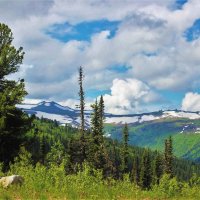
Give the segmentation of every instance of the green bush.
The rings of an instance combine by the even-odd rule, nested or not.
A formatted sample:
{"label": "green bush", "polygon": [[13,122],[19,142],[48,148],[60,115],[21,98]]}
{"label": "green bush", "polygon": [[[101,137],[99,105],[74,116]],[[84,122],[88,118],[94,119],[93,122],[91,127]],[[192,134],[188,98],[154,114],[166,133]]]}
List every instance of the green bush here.
{"label": "green bush", "polygon": [[13,185],[7,189],[0,188],[0,199],[43,199],[41,200],[50,199],[93,199],[135,199],[139,200],[142,199],[183,199],[187,200],[194,199],[200,199],[199,177],[195,176],[195,175],[191,178],[190,183],[182,183],[177,181],[176,178],[172,178],[168,175],[164,174],[161,179],[159,185],[154,185],[151,190],[141,190],[140,188],[130,181],[129,174],[125,174],[121,180],[116,180],[111,177],[104,179],[103,176],[102,171],[94,169],[87,163],[83,163],[82,166],[78,166],[78,170],[77,174],[66,174],[66,164],[67,160],[64,159],[60,164],[56,160],[50,162],[45,166],[39,163],[34,166],[32,163],[31,155],[22,147],[19,157],[15,159],[15,163],[10,165],[10,170],[6,174],[18,174],[24,177],[25,181],[21,187]]}

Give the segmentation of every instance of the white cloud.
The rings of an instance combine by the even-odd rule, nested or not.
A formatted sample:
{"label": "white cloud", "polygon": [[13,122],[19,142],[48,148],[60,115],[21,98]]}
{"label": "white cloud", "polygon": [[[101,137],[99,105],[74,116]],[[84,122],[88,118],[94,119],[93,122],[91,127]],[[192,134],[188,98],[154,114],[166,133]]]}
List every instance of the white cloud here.
{"label": "white cloud", "polygon": [[45,100],[43,99],[35,99],[25,98],[23,102],[25,104],[37,104]]}
{"label": "white cloud", "polygon": [[189,92],[188,94],[187,92],[183,100],[182,101],[182,108],[180,109],[187,111],[200,111],[200,94],[196,93]]}
{"label": "white cloud", "polygon": [[[134,1],[130,0],[121,1],[117,0],[100,1],[86,0],[67,0],[43,1],[40,3],[33,3],[36,1],[11,1],[16,4],[13,4],[4,0],[0,2],[1,20],[9,25],[12,29],[14,33],[14,44],[17,46],[23,46],[26,53],[23,67],[21,73],[15,76],[25,78],[30,98],[40,98],[51,99],[57,101],[64,101],[68,98],[74,98],[77,93],[77,68],[82,64],[85,68],[85,87],[89,89],[110,89],[111,85],[114,91],[116,84],[124,85],[135,94],[130,97],[124,91],[123,98],[115,92],[107,97],[111,107],[114,112],[118,112],[117,103],[123,103],[125,106],[121,110],[125,112],[133,111],[137,111],[141,109],[141,103],[147,99],[151,99],[151,88],[155,88],[161,90],[181,90],[185,92],[197,89],[200,85],[199,77],[200,75],[200,59],[199,55],[200,49],[200,39],[189,43],[183,37],[183,31],[192,25],[196,18],[200,18],[200,5],[198,0],[190,0],[184,5],[182,10],[173,10],[169,7],[175,2],[172,0],[167,1],[153,0]],[[71,41],[64,43],[52,38],[45,34],[45,30],[55,24],[68,22],[74,24],[86,21],[101,19],[114,20],[121,21],[115,36],[109,40],[110,31],[105,30],[92,36],[91,41]],[[110,71],[109,68],[116,65],[124,65],[130,67],[127,73],[120,74],[116,71]],[[141,80],[142,83],[133,90],[128,80]],[[113,80],[119,80],[118,83],[112,84]],[[137,99],[137,91],[142,97]],[[126,90],[122,86],[122,91]],[[111,106],[114,101],[115,106]],[[32,68],[24,66],[33,66]]]}
{"label": "white cloud", "polygon": [[[77,99],[68,99],[65,101],[60,101],[59,103],[64,106],[67,106],[74,109],[78,109],[79,104],[80,106],[80,101]],[[91,110],[91,106],[94,102],[96,100],[90,100],[87,99],[86,103],[85,101],[85,110]]]}
{"label": "white cloud", "polygon": [[159,96],[150,89],[150,87],[141,81],[136,79],[129,79],[123,80],[119,79],[115,79],[111,88],[111,95],[105,94],[107,95],[104,95],[105,106],[106,112],[117,114],[124,114],[140,112],[144,112],[147,104],[152,104],[159,100]]}

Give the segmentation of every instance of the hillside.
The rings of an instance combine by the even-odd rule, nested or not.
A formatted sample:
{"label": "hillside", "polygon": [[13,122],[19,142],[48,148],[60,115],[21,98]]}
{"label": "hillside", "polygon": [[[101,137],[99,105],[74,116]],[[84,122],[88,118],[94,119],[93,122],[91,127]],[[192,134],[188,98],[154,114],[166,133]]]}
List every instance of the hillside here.
{"label": "hillside", "polygon": [[[27,138],[26,149],[32,153],[32,157],[34,164],[46,158],[51,149],[52,145],[57,141],[62,144],[65,150],[64,150],[66,154],[71,154],[72,149],[76,150],[77,155],[73,153],[73,156],[78,156],[78,144],[75,143],[78,142],[79,133],[78,129],[74,128],[70,126],[59,126],[55,121],[44,119],[34,119],[32,123],[32,127],[27,133]],[[174,172],[178,180],[187,181],[190,179],[193,173],[200,175],[200,165],[193,162],[182,159],[176,158],[174,160]],[[114,149],[115,147],[116,160],[118,166],[120,162],[121,152],[123,147],[122,143],[113,140],[109,138],[105,138],[105,145],[111,157],[115,156],[114,155]],[[133,166],[134,158],[136,155],[141,159],[146,148],[138,147],[133,144],[129,146],[129,161],[128,168],[131,172]],[[154,160],[158,152],[154,151],[150,151],[151,159]],[[165,149],[164,148],[164,143],[160,145],[161,150]],[[70,143],[75,140],[77,142]],[[130,138],[131,140],[131,133]]]}
{"label": "hillside", "polygon": [[[163,145],[164,141],[167,137],[172,136],[174,149],[174,154],[178,157],[184,158],[190,160],[200,161],[200,133],[199,129],[200,125],[200,119],[172,118],[162,118],[164,119],[155,120],[147,122],[139,123],[129,124],[129,131],[130,135],[129,144],[144,147],[148,147],[155,150],[163,151]],[[112,138],[116,139],[121,140],[122,136],[121,131],[122,133],[122,125],[110,124],[106,124],[106,131],[110,134]]]}
{"label": "hillside", "polygon": [[[163,147],[164,140],[171,135],[173,139],[174,145],[174,153],[177,157],[184,158],[189,160],[200,161],[200,120],[200,116],[199,112],[188,112],[176,110],[166,111],[161,111],[149,113],[140,114],[122,115],[115,115],[107,113],[105,115],[105,136],[110,137],[114,139],[121,140],[122,134],[122,129],[124,122],[128,123],[130,135],[129,144],[144,147],[148,147],[153,150],[157,150],[162,151]],[[17,106],[22,109],[29,114],[35,114],[36,116],[58,121],[60,125],[70,124],[71,126],[75,127],[79,126],[79,111],[59,104],[55,102],[46,102],[44,101],[38,104],[22,104]],[[91,111],[86,111],[85,115],[86,121],[86,127],[89,128],[90,120],[90,115]]]}

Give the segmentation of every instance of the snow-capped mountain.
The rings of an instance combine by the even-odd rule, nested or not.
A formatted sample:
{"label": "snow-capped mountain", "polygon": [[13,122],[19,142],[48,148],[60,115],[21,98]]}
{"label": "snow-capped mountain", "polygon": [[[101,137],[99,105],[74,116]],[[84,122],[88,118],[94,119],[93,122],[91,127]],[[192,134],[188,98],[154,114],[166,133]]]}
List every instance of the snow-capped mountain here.
{"label": "snow-capped mountain", "polygon": [[[38,117],[48,118],[49,119],[56,120],[62,125],[66,124],[70,124],[73,126],[78,126],[80,122],[80,111],[66,106],[63,106],[53,101],[49,102],[44,101],[37,104],[21,104],[17,107],[23,110],[29,114],[34,114]],[[121,124],[126,123],[130,124],[135,123],[140,123],[148,121],[158,120],[164,118],[181,118],[196,119],[200,119],[200,113],[198,112],[189,112],[178,110],[168,110],[166,111],[160,111],[148,113],[138,114],[120,115],[116,115],[107,113],[105,114],[106,122],[107,123]],[[86,113],[85,111],[85,116],[86,126],[88,127],[90,123],[90,115],[91,111],[87,111]]]}
{"label": "snow-capped mountain", "polygon": [[[31,115],[35,114],[37,117],[41,118],[41,117],[49,119],[58,121],[61,125],[70,124],[75,127],[79,125],[79,120],[80,122],[79,115],[79,110],[76,110],[66,106],[61,106],[61,105],[57,103],[52,101],[50,102],[43,101],[37,104],[23,104],[17,105],[17,107],[23,110],[27,113]],[[86,126],[89,126],[89,120],[87,120],[89,117],[89,113],[87,112],[85,118],[86,116]]]}

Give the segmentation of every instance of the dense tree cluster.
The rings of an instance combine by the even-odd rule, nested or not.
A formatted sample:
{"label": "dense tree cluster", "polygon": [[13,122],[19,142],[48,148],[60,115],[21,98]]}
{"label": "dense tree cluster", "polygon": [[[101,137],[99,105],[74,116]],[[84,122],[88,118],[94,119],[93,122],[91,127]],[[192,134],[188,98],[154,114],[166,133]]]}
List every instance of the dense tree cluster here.
{"label": "dense tree cluster", "polygon": [[24,88],[24,81],[23,79],[16,81],[8,79],[9,75],[18,71],[19,67],[22,63],[23,58],[24,54],[22,47],[17,49],[12,45],[13,37],[12,33],[10,29],[7,25],[0,23],[0,161],[8,162],[13,159],[13,157],[17,155],[19,148],[20,144],[24,142],[24,134],[27,129],[28,121],[29,121],[26,115],[20,110],[15,108],[16,104],[18,104],[22,102],[24,96],[27,94]]}

